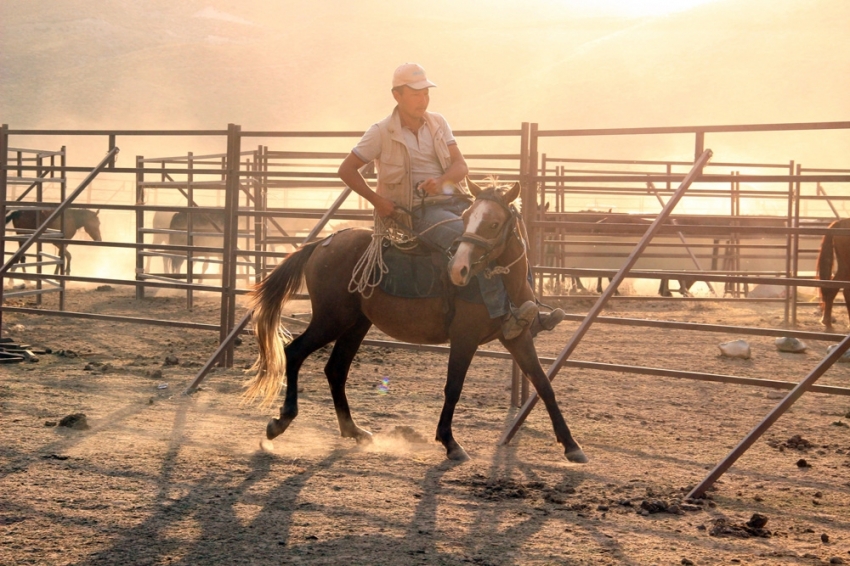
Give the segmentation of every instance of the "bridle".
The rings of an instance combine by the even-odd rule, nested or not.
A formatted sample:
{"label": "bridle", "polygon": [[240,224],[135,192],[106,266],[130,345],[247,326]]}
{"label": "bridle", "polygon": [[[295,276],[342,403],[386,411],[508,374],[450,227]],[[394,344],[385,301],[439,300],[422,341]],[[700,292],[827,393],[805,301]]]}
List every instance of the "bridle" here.
{"label": "bridle", "polygon": [[496,192],[496,188],[489,188],[479,193],[475,200],[486,200],[497,203],[508,215],[508,219],[503,225],[499,233],[493,238],[484,238],[472,232],[464,232],[455,241],[459,243],[465,242],[484,249],[485,253],[470,266],[473,268],[481,264],[488,264],[497,258],[503,251],[509,236],[515,235],[523,247],[523,252],[516,259],[506,266],[497,266],[493,269],[485,268],[483,273],[488,279],[497,274],[508,274],[511,266],[518,262],[526,255],[527,249],[526,243],[517,227],[522,220],[516,208],[512,205],[506,205]]}

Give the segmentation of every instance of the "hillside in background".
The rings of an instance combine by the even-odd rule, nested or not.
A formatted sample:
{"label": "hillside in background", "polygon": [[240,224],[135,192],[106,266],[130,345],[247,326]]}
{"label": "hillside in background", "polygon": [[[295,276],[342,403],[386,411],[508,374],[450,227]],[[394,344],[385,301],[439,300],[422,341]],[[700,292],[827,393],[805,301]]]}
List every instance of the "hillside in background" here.
{"label": "hillside in background", "polygon": [[[538,122],[544,129],[825,121],[846,120],[850,65],[850,3],[843,0],[720,0],[664,17],[636,18],[590,16],[563,3],[534,0],[525,3],[439,0],[425,5],[408,0],[391,3],[314,2],[306,0],[208,0],[124,2],[4,0],[0,7],[0,121],[16,128],[222,128],[232,121],[246,129],[325,130],[363,130],[392,108],[388,85],[393,67],[406,60],[420,61],[439,85],[432,98],[432,108],[447,115],[455,129],[518,128],[522,121]],[[807,149],[807,138],[789,138],[788,159]],[[847,135],[838,137],[827,153],[848,155]]]}

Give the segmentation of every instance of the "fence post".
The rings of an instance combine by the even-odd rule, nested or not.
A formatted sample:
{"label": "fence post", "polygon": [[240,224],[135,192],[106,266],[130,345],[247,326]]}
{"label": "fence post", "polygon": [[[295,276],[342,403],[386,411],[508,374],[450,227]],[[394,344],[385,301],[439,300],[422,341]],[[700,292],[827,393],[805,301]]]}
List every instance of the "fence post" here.
{"label": "fence post", "polygon": [[[523,215],[527,222],[529,234],[529,255],[528,259],[532,267],[540,263],[542,242],[541,231],[537,223],[540,219],[539,209],[538,173],[537,169],[538,165],[538,123],[531,123],[528,146],[528,186],[527,190],[528,201],[523,203]],[[538,288],[537,295],[542,296],[542,276],[534,282]]]}
{"label": "fence post", "polygon": [[[796,255],[798,253],[799,235],[789,233],[786,237],[786,277],[797,277],[798,265]],[[797,286],[785,286],[784,323],[786,327],[796,327],[796,316]],[[787,218],[787,225],[790,229],[799,227],[799,202],[795,197],[794,182],[789,180],[788,189]],[[794,160],[789,163],[789,175],[794,175]]]}
{"label": "fence post", "polygon": [[697,131],[695,135],[695,152],[694,156],[695,162],[703,154],[705,146],[705,133],[702,131]]}
{"label": "fence post", "polygon": [[[529,170],[530,158],[529,153],[530,123],[524,121],[521,125],[520,146],[520,162],[519,175],[521,187],[520,198],[520,209],[524,219],[530,219],[529,211],[534,200],[533,195],[530,191]],[[526,380],[516,361],[512,361],[511,380],[511,405],[520,408],[525,401],[521,390]],[[529,242],[533,239],[531,235],[532,225],[527,223]],[[534,265],[528,256],[529,265]]]}
{"label": "fence post", "polygon": [[[135,202],[137,206],[145,205],[144,178],[144,173],[141,169],[144,167],[143,156],[137,154],[135,162],[135,173],[136,195]],[[145,287],[141,275],[144,271],[144,257],[140,252],[144,249],[140,247],[136,249],[136,280],[140,282],[136,286],[135,294],[136,300],[144,299],[145,293]],[[135,213],[136,223],[136,243],[140,244],[144,243],[144,234],[140,231],[144,226],[144,209],[138,208]]]}
{"label": "fence post", "polygon": [[[222,276],[220,342],[224,342],[235,324],[236,274],[236,231],[238,227],[238,216],[241,130],[241,126],[233,124],[228,124],[225,194],[225,207]],[[221,365],[225,367],[233,367],[233,346],[231,342],[225,350]]]}
{"label": "fence post", "polygon": [[[8,140],[8,125],[3,123],[0,127],[0,214],[5,220],[6,214],[7,186]],[[3,311],[2,306],[4,299],[3,290],[5,286],[5,275],[0,272],[0,337],[2,337],[2,329]],[[5,223],[4,228],[0,236],[0,261],[5,262],[5,246],[6,242],[5,233]]]}

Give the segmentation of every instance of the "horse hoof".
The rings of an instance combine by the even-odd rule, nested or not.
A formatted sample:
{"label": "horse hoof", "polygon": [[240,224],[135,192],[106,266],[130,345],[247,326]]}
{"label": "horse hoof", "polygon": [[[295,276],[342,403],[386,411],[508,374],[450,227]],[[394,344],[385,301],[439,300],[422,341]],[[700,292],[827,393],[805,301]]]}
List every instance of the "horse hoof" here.
{"label": "horse hoof", "polygon": [[575,463],[587,463],[589,460],[581,448],[577,446],[577,448],[570,450],[565,450],[565,455],[568,461]]}
{"label": "horse hoof", "polygon": [[371,445],[373,442],[373,435],[368,431],[361,429],[359,429],[358,433],[354,437],[357,445]]}
{"label": "horse hoof", "polygon": [[286,428],[286,425],[281,423],[279,419],[273,418],[268,422],[266,432],[266,436],[268,440],[272,440],[284,432]]}
{"label": "horse hoof", "polygon": [[466,451],[459,445],[447,451],[447,455],[448,459],[457,462],[464,462],[470,460],[470,458]]}

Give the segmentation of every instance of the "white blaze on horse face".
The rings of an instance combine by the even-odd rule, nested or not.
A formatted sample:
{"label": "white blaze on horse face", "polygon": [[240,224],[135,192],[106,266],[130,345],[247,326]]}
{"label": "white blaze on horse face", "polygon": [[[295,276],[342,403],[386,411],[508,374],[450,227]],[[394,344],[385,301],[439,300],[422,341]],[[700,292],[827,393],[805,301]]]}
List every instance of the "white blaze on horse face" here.
{"label": "white blaze on horse face", "polygon": [[[461,242],[449,265],[449,273],[453,284],[459,286],[465,286],[471,278],[472,270],[472,254],[475,246],[471,243],[467,242]],[[486,217],[486,206],[477,206],[471,210],[465,232],[475,234],[484,224]]]}

